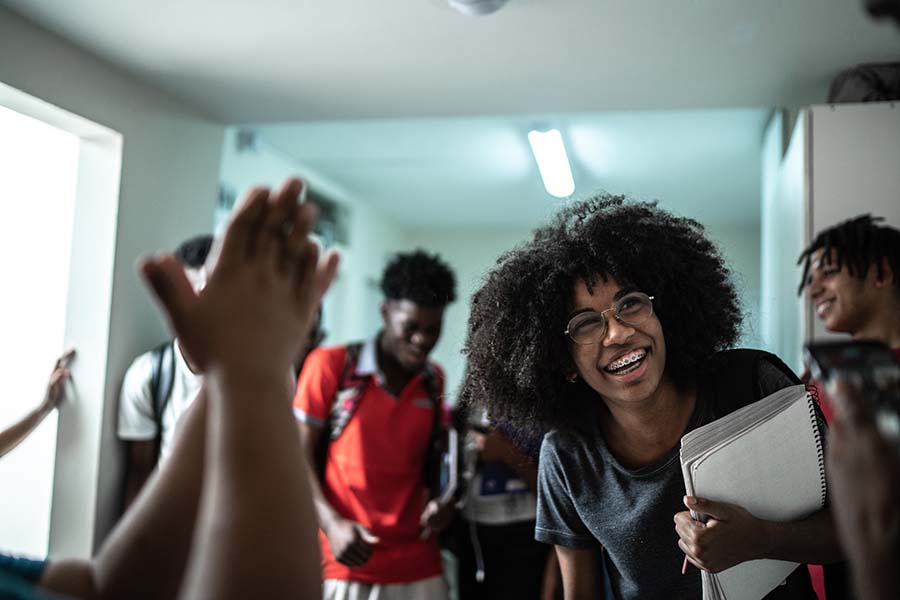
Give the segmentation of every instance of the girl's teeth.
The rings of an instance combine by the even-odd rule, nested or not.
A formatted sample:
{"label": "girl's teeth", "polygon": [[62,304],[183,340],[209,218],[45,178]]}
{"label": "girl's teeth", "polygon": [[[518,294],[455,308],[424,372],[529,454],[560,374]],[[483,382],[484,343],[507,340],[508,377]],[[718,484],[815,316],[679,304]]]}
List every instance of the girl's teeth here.
{"label": "girl's teeth", "polygon": [[624,369],[623,369],[618,373],[623,375],[628,373],[638,368],[640,363],[641,362],[637,362],[631,365],[630,365]]}
{"label": "girl's teeth", "polygon": [[607,371],[616,371],[638,362],[646,356],[646,352],[642,351],[628,356],[615,362],[607,367]]}

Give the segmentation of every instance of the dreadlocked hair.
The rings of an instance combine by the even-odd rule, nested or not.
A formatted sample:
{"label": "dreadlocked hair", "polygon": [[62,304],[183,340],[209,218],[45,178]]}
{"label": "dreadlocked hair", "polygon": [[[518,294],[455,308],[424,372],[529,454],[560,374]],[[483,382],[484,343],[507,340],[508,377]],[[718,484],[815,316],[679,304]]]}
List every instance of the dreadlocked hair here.
{"label": "dreadlocked hair", "polygon": [[524,431],[541,432],[556,428],[576,428],[585,420],[585,407],[597,405],[598,395],[579,379],[575,384],[565,380],[575,368],[565,331],[577,280],[584,280],[590,291],[600,281],[615,280],[620,286],[633,288],[654,296],[654,311],[662,325],[667,347],[666,371],[677,385],[693,384],[710,355],[733,344],[739,333],[742,312],[731,276],[714,244],[707,239],[703,226],[693,220],[676,216],[650,203],[628,202],[621,196],[603,195],[564,207],[550,224],[536,230],[532,240],[500,256],[473,297],[464,352],[468,360],[467,371],[460,393],[461,400],[472,407],[486,410],[494,422],[502,422]]}
{"label": "dreadlocked hair", "polygon": [[900,231],[891,227],[877,225],[885,219],[866,214],[848,220],[820,232],[809,247],[804,250],[796,263],[803,264],[803,272],[798,291],[798,296],[807,285],[814,254],[821,249],[823,263],[827,265],[834,264],[839,270],[846,265],[849,274],[859,279],[865,279],[870,266],[874,264],[879,278],[884,276],[883,258],[894,274],[893,283],[896,288],[900,290]]}

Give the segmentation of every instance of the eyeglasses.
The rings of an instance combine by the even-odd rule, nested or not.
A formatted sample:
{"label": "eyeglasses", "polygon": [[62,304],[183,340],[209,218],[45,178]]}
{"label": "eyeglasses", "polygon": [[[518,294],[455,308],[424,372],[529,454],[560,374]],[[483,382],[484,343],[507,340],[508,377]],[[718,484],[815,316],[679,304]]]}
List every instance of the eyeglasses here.
{"label": "eyeglasses", "polygon": [[565,332],[575,344],[586,345],[600,342],[605,335],[608,328],[606,313],[613,311],[616,320],[627,325],[637,325],[647,320],[653,313],[653,297],[640,292],[631,292],[616,301],[612,307],[600,312],[592,311],[576,314],[569,322]]}

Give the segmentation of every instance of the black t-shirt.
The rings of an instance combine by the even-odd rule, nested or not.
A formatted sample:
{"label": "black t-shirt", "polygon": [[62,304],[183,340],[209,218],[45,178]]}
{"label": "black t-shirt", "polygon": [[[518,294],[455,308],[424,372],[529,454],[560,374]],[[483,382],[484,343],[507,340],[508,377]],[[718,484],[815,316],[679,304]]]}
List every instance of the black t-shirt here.
{"label": "black t-shirt", "polygon": [[[535,538],[542,542],[576,549],[603,548],[606,568],[614,594],[619,599],[664,600],[702,597],[700,570],[690,567],[685,575],[680,574],[684,556],[678,545],[673,518],[676,513],[686,510],[682,501],[685,491],[679,456],[680,445],[676,445],[657,461],[637,469],[627,469],[609,451],[598,428],[592,431],[574,432],[552,431],[545,436],[541,449],[539,468],[537,520]],[[778,367],[761,358],[756,368],[756,398],[761,398],[795,383]],[[806,569],[798,569],[791,577],[806,580],[791,583],[791,594],[786,596],[784,588],[774,590],[767,598],[815,598]],[[701,388],[687,431],[714,420],[711,398]]]}

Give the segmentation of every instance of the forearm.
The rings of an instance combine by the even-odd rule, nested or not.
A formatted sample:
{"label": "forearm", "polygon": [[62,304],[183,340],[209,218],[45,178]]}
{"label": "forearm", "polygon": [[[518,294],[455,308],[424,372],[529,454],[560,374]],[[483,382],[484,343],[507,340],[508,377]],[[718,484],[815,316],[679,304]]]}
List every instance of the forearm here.
{"label": "forearm", "polygon": [[42,421],[49,413],[51,409],[47,409],[42,406],[33,410],[17,422],[0,433],[0,456],[4,455],[13,449],[27,437]]}
{"label": "forearm", "polygon": [[600,594],[602,589],[598,569],[601,559],[597,550],[576,550],[559,546],[555,546],[562,578],[564,596],[565,600],[595,600]]}
{"label": "forearm", "polygon": [[341,518],[337,512],[331,505],[329,501],[325,498],[319,478],[314,465],[304,456],[305,462],[307,478],[317,522],[320,528],[324,531],[328,531],[332,523],[337,519]]}
{"label": "forearm", "polygon": [[558,596],[559,591],[562,590],[562,584],[557,555],[554,549],[548,555],[544,570],[541,593],[541,600],[555,600]]}
{"label": "forearm", "polygon": [[[126,440],[125,444],[127,457],[126,478],[123,502],[123,513],[127,511],[134,502],[154,472],[159,460],[159,448],[156,439],[150,440]],[[202,443],[197,445],[202,449]],[[201,426],[205,429],[205,424]]]}
{"label": "forearm", "polygon": [[301,424],[298,425],[306,475],[318,524],[323,531],[328,531],[334,520],[341,517],[334,509],[324,495],[319,478],[316,461],[318,444],[321,443],[321,436],[328,434],[322,429],[313,429],[313,426]]}
{"label": "forearm", "polygon": [[126,513],[134,503],[137,497],[149,479],[152,472],[140,472],[134,471],[128,473],[125,484],[122,513]]}
{"label": "forearm", "polygon": [[125,598],[133,599],[170,598],[177,594],[182,582],[193,534],[203,474],[203,457],[206,432],[206,394],[202,392],[184,417],[184,423],[175,442],[170,463],[148,482],[149,488],[126,513],[114,529],[93,561],[62,560],[49,562],[40,583],[42,589],[72,597],[98,600]]}
{"label": "forearm", "polygon": [[251,592],[258,597],[311,596],[319,593],[320,565],[312,503],[300,445],[290,406],[290,385],[287,378],[270,372],[235,368],[212,372],[207,379],[211,393],[207,461],[210,466],[206,474],[200,524],[187,583],[180,596],[187,598],[244,598]]}
{"label": "forearm", "polygon": [[486,434],[476,434],[476,441],[481,441],[481,459],[487,461],[498,460],[515,471],[518,477],[523,480],[531,491],[537,493],[537,464],[515,443],[502,432],[496,430]]}
{"label": "forearm", "polygon": [[207,424],[207,394],[203,390],[183,417],[170,457],[166,464],[148,477],[146,493],[139,495],[123,517],[99,552],[94,562],[94,578],[100,598],[145,598],[174,597],[182,584],[196,522],[204,470],[204,459]]}
{"label": "forearm", "polygon": [[851,566],[854,588],[857,598],[871,600],[896,600],[900,595],[900,572],[897,568],[897,556],[883,557],[883,560],[863,561],[853,561]]}
{"label": "forearm", "polygon": [[94,571],[92,562],[84,560],[51,560],[45,568],[38,585],[39,589],[81,600],[93,600],[98,598],[96,587],[94,581]]}
{"label": "forearm", "polygon": [[521,455],[521,460],[517,460],[512,462],[511,466],[519,477],[525,482],[531,492],[536,493],[537,491],[537,486],[538,468],[536,464],[529,459]]}
{"label": "forearm", "polygon": [[766,521],[760,531],[764,537],[764,549],[760,558],[765,558],[813,564],[826,564],[836,562],[843,559],[833,523],[828,509],[824,509],[800,521],[784,523]]}

